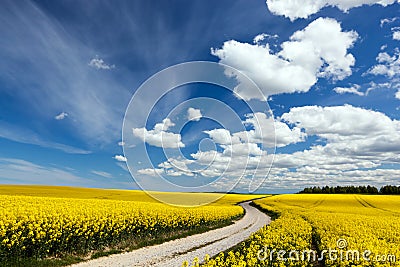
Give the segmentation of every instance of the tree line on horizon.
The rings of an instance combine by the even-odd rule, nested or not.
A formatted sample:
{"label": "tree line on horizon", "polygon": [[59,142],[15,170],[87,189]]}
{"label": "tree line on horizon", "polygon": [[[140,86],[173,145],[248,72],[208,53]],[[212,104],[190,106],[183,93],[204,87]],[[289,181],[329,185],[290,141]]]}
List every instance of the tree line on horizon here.
{"label": "tree line on horizon", "polygon": [[304,188],[302,191],[298,192],[300,194],[369,194],[396,195],[400,195],[400,186],[396,186],[388,185],[382,186],[379,190],[374,186],[367,185],[369,186],[337,186],[333,187],[327,186],[321,187],[317,186]]}

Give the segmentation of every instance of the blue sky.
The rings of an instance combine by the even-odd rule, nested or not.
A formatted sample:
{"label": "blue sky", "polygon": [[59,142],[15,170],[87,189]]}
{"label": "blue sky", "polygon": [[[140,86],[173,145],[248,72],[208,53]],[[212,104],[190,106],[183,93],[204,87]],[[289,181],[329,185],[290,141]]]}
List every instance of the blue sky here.
{"label": "blue sky", "polygon": [[[138,188],[127,168],[127,162],[135,179],[153,190],[222,191],[230,188],[238,181],[235,191],[246,191],[251,181],[261,184],[258,192],[288,192],[312,185],[369,184],[378,186],[400,182],[400,49],[400,5],[395,0],[319,1],[305,1],[298,5],[296,1],[159,1],[4,1],[0,13],[0,184],[42,184],[113,188]],[[235,93],[219,86],[203,83],[184,85],[171,90],[156,103],[148,103],[153,108],[144,124],[137,124],[128,129],[125,142],[142,143],[148,154],[136,147],[121,144],[122,125],[129,102],[142,83],[167,67],[190,61],[208,61],[229,65],[244,74],[258,86],[269,103],[251,94],[247,81],[236,74],[226,79],[233,83]],[[257,161],[258,173],[254,173],[254,165],[242,166],[243,160]],[[146,93],[152,96],[164,88],[150,89]],[[248,103],[256,103],[259,111],[249,110]],[[138,111],[133,107],[126,115],[133,118]],[[178,188],[165,185],[161,180],[182,186]],[[158,136],[168,137],[160,146]],[[203,161],[209,155],[213,156],[213,162]],[[258,129],[263,129],[264,135],[258,136]],[[270,140],[275,132],[276,144]],[[236,124],[229,122],[234,116]]]}

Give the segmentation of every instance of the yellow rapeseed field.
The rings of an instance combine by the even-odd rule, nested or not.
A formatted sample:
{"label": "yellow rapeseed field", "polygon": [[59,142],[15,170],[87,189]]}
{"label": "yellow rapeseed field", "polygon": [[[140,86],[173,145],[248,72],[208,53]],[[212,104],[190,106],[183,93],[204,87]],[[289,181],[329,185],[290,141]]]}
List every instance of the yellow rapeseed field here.
{"label": "yellow rapeseed field", "polygon": [[[134,238],[138,241],[142,238],[156,237],[162,234],[193,229],[200,226],[214,225],[220,223],[227,222],[243,214],[243,209],[232,204],[256,197],[251,195],[228,195],[220,199],[217,203],[193,208],[174,206],[158,203],[141,191],[88,189],[64,187],[16,186],[0,186],[0,255],[1,259],[32,257],[40,258],[51,257],[57,257],[66,253],[86,252],[92,250],[96,250]],[[185,198],[191,198],[191,203],[205,203],[209,198],[208,194],[202,194],[170,193],[172,198],[183,205]]]}
{"label": "yellow rapeseed field", "polygon": [[[203,266],[400,266],[400,196],[364,195],[279,195],[255,201],[262,208],[276,213],[280,216],[268,226],[255,233],[245,242],[233,250],[219,255],[215,258],[207,261]],[[319,258],[319,265],[315,265]]]}

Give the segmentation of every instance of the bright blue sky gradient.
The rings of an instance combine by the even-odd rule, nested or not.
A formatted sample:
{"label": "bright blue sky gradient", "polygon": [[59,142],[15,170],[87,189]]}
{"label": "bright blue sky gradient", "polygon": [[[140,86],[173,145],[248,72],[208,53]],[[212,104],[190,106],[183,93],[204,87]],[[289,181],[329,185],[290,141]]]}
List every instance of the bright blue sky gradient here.
{"label": "bright blue sky gradient", "polygon": [[[260,192],[289,192],[309,185],[364,184],[383,185],[389,183],[398,185],[400,177],[400,118],[399,114],[400,104],[400,7],[397,2],[383,6],[379,4],[350,8],[345,12],[337,7],[323,7],[317,12],[298,19],[284,10],[273,9],[273,0],[268,7],[264,1],[161,1],[10,1],[2,1],[0,14],[0,184],[43,184],[114,188],[137,188],[124,162],[117,159],[116,155],[122,155],[121,130],[125,110],[133,93],[148,78],[164,68],[180,63],[198,60],[229,63],[240,70],[246,64],[256,65],[263,62],[251,62],[251,57],[243,57],[246,62],[231,61],[212,54],[211,48],[227,52],[223,46],[230,40],[249,45],[253,50],[269,44],[271,54],[276,55],[295,32],[304,30],[316,20],[329,18],[341,25],[341,32],[357,32],[357,37],[345,52],[354,56],[355,64],[351,66],[351,73],[341,78],[325,78],[317,74],[318,81],[304,92],[284,92],[271,95],[269,104],[277,120],[292,128],[297,127],[307,134],[304,140],[278,147],[277,153],[289,157],[290,164],[278,157],[272,168],[272,177],[260,188]],[[180,102],[194,97],[207,96],[226,102],[244,119],[248,112],[240,101],[227,91],[204,85],[194,85],[180,91],[167,95],[160,102],[146,126],[149,130],[164,119],[168,109]],[[218,128],[216,124],[203,119],[199,122],[190,122],[181,134],[185,147],[182,151],[188,157],[197,150],[200,139],[208,137],[203,131]],[[335,133],[321,121],[301,123],[302,118],[308,118],[308,111],[300,109],[295,115],[291,108],[308,106],[316,108],[335,107],[332,111],[321,112],[338,123]],[[325,162],[333,155],[342,156],[356,165],[342,169],[340,163]],[[292,153],[310,151],[318,145],[327,149],[312,156],[297,155]],[[204,182],[181,176],[176,180],[187,185]],[[156,147],[149,147],[161,164],[165,159]],[[252,39],[263,33],[273,36],[255,44]],[[369,130],[368,118],[376,121],[373,135]],[[307,157],[312,161],[319,160],[321,166],[308,166]],[[340,93],[338,87],[347,88],[353,87],[353,92]],[[223,183],[218,187],[210,187],[210,191],[224,191]],[[340,40],[332,40],[332,46],[341,46]],[[355,147],[350,146],[361,140],[368,140]],[[341,131],[340,121],[347,125]],[[203,177],[207,182],[213,177]],[[240,185],[237,191],[245,190]],[[333,148],[326,147],[335,142]]]}

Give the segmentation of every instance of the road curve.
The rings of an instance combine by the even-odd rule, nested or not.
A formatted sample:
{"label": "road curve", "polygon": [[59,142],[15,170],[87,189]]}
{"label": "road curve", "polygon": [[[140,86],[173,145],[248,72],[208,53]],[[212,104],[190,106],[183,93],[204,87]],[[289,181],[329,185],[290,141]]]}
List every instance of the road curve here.
{"label": "road curve", "polygon": [[146,267],[150,266],[165,267],[180,267],[185,260],[191,262],[196,256],[201,260],[207,255],[213,256],[232,247],[248,238],[254,232],[258,230],[265,225],[270,223],[270,217],[250,205],[250,201],[240,204],[246,212],[243,218],[228,226],[203,233],[190,236],[170,241],[157,245],[141,248],[133,251],[120,254],[116,254],[76,264],[70,267],[85,267],[89,266],[104,267],[109,266],[122,267],[141,266]]}

